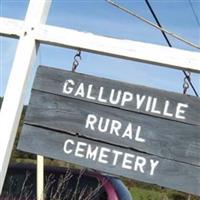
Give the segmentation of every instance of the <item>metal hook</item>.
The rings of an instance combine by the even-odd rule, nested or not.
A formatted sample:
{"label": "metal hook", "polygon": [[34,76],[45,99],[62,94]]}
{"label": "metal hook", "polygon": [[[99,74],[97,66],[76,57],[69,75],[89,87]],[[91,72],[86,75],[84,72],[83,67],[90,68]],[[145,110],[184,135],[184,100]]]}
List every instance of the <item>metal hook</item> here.
{"label": "metal hook", "polygon": [[183,94],[186,94],[188,89],[189,89],[189,82],[191,79],[191,72],[187,72],[186,76],[184,77],[183,90]]}
{"label": "metal hook", "polygon": [[81,52],[79,49],[77,53],[74,57],[74,60],[72,66],[72,72],[75,72],[77,67],[78,67],[79,63],[81,59]]}

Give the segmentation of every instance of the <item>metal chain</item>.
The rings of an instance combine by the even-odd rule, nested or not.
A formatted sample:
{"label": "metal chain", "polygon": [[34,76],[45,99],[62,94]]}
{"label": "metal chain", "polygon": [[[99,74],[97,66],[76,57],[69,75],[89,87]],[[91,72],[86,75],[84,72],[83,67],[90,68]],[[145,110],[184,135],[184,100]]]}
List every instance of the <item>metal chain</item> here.
{"label": "metal chain", "polygon": [[183,94],[186,94],[188,89],[189,89],[189,85],[190,87],[189,82],[190,80],[191,82],[191,72],[186,72],[186,76],[184,77],[183,90]]}
{"label": "metal chain", "polygon": [[74,57],[74,60],[72,66],[72,72],[75,72],[77,67],[78,67],[79,63],[81,59],[81,52],[79,49],[77,53]]}

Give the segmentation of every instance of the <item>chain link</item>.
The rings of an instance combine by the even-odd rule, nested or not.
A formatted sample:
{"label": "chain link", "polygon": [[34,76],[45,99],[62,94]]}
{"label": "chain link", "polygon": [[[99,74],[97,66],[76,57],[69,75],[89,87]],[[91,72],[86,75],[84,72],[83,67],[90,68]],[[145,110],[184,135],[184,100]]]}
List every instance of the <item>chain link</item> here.
{"label": "chain link", "polygon": [[186,76],[184,77],[183,90],[183,94],[186,94],[188,89],[189,89],[189,81],[191,81],[191,72],[186,72]]}
{"label": "chain link", "polygon": [[79,63],[81,59],[81,52],[79,49],[77,53],[74,57],[74,60],[72,66],[72,72],[75,72],[77,67],[78,67]]}

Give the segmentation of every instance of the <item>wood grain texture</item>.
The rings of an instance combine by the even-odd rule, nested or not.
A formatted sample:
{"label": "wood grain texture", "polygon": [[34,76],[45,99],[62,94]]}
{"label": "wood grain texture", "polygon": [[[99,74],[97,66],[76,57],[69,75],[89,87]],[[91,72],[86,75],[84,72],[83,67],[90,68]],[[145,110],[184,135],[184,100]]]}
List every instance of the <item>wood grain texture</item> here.
{"label": "wood grain texture", "polygon": [[[39,90],[63,96],[68,96],[73,98],[77,98],[86,101],[94,102],[98,104],[102,104],[107,106],[118,107],[122,109],[146,114],[160,117],[168,119],[182,122],[190,124],[200,125],[200,99],[196,97],[184,95],[172,92],[165,91],[137,85],[125,83],[121,82],[92,76],[83,74],[69,72],[65,70],[56,69],[45,67],[39,67],[37,72],[36,77],[33,88]],[[74,96],[73,93],[67,95],[62,93],[65,80],[73,79],[76,84],[74,87],[74,91],[76,90],[78,85],[83,82],[86,89],[89,84],[93,85],[92,96],[98,96],[98,92],[100,87],[104,87],[104,98],[108,100],[110,93],[111,89],[120,90],[123,92],[126,91],[132,92],[135,97],[136,94],[149,96],[154,97],[158,99],[157,109],[162,110],[167,99],[170,103],[169,112],[174,112],[175,109],[178,102],[188,104],[185,114],[185,119],[178,119],[173,116],[173,117],[164,116],[159,114],[147,112],[145,109],[145,104],[142,105],[140,109],[137,109],[135,101],[127,102],[124,106],[118,105],[114,105],[109,102],[105,103],[94,100],[89,99],[78,96]]]}
{"label": "wood grain texture", "polygon": [[[134,149],[151,154],[163,157],[164,158],[171,159],[200,166],[200,139],[199,126],[195,125],[190,125],[168,120],[137,113],[135,113],[119,109],[82,101],[81,100],[69,98],[33,90],[32,92],[32,96],[25,119],[25,123],[73,134],[79,133],[77,134],[109,143]],[[118,135],[114,133],[112,134],[109,133],[111,122],[106,132],[101,132],[98,127],[98,122],[94,126],[95,130],[92,130],[91,127],[85,128],[86,121],[88,114],[93,114],[99,119],[101,117],[119,121],[122,125]],[[121,137],[129,123],[129,121],[132,125],[132,139],[129,137]],[[137,126],[141,126],[140,136],[146,140],[144,143],[138,142],[134,140],[136,133]]]}
{"label": "wood grain texture", "polygon": [[[165,159],[155,156],[142,153],[132,150],[102,143],[70,135],[60,133],[60,132],[53,131],[28,125],[24,125],[22,132],[20,141],[17,147],[21,150],[37,154],[41,154],[48,157],[69,162],[77,164],[88,168],[92,168],[97,170],[102,171],[120,176],[128,177],[128,178],[132,179],[146,182],[160,185],[169,188],[188,193],[194,194],[200,196],[200,168],[196,166]],[[97,147],[100,148],[104,147],[105,148],[122,152],[134,155],[136,157],[141,157],[145,158],[147,162],[151,159],[159,161],[159,164],[155,170],[153,176],[148,175],[150,170],[149,165],[145,165],[143,174],[139,169],[138,171],[127,169],[122,168],[123,159],[120,157],[117,162],[117,165],[113,166],[112,164],[113,156],[109,154],[110,155],[106,158],[109,162],[105,164],[97,161],[98,160],[86,159],[86,153],[84,149],[81,154],[85,155],[81,158],[74,155],[74,146],[72,144],[70,147],[73,151],[72,153],[66,154],[63,150],[64,142],[69,139],[73,140],[75,143],[80,142],[85,143],[93,148]]]}
{"label": "wood grain texture", "polygon": [[[199,131],[200,125],[200,102],[197,98],[130,84],[111,80],[44,67],[39,67],[33,87],[30,103],[25,118],[25,122],[20,139],[18,147],[21,150],[81,165],[89,168],[146,182],[197,195],[200,195],[200,135]],[[169,104],[168,113],[173,113],[178,103],[189,104],[185,113],[186,119],[177,119],[177,117],[169,117],[147,111],[143,103],[139,110],[134,100],[128,103],[123,106],[119,103],[114,105],[108,101],[102,102],[98,100],[99,91],[102,86],[104,88],[103,99],[108,99],[112,89],[119,90],[123,93],[130,92],[131,94],[154,98],[158,99],[157,110],[162,110],[168,100]],[[85,94],[81,97],[74,94],[80,83],[84,83],[84,92],[92,85],[92,91],[91,95],[94,99],[88,99]],[[74,81],[75,85],[72,93],[67,95],[63,93],[63,88],[65,81],[70,79]],[[89,125],[86,125],[88,116],[92,116],[96,121]],[[64,151],[64,143],[69,140],[73,143],[69,143],[68,150]],[[157,162],[158,165],[152,175],[152,162]],[[114,152],[120,152],[117,157]],[[92,159],[95,154],[98,158]],[[93,154],[95,148],[98,152]]]}

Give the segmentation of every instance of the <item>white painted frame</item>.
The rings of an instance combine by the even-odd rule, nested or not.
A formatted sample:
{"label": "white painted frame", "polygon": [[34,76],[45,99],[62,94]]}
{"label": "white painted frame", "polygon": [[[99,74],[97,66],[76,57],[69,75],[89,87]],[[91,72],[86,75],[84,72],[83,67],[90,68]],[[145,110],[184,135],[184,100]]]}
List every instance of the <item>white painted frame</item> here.
{"label": "white painted frame", "polygon": [[[23,106],[26,90],[28,83],[28,79],[31,73],[33,64],[36,57],[38,47],[39,43],[35,40],[33,32],[34,28],[37,24],[45,23],[51,3],[51,0],[30,0],[29,6],[27,12],[24,22],[17,28],[12,29],[12,25],[4,24],[1,20],[0,26],[5,32],[2,31],[0,34],[7,35],[11,35],[17,31],[19,39],[17,48],[11,71],[8,82],[0,114],[0,128],[1,132],[0,137],[0,193],[1,193],[5,177],[13,146]],[[3,21],[7,21],[5,18]],[[19,26],[16,23],[15,26]]]}
{"label": "white painted frame", "polygon": [[[119,39],[97,35],[91,33],[81,32],[72,29],[62,28],[48,25],[40,24],[36,24],[32,32],[34,39],[38,42],[67,48],[80,49],[84,51],[109,56],[142,62],[162,66],[195,72],[200,73],[200,52],[191,51],[183,50],[175,48],[147,43],[123,39]],[[0,18],[0,35],[4,35],[8,37],[12,37],[17,38],[19,37],[23,28],[24,22],[19,20]]]}
{"label": "white painted frame", "polygon": [[95,35],[91,33],[79,32],[75,30],[46,25],[44,24],[46,20],[51,3],[51,0],[30,0],[28,10],[24,21],[5,18],[0,18],[0,35],[19,39],[15,57],[6,90],[0,114],[0,128],[1,132],[0,137],[0,194],[2,189],[2,188],[17,130],[23,106],[26,89],[33,64],[36,56],[39,43],[44,43],[68,48],[79,49],[89,52],[120,58],[142,62],[162,66],[200,73],[200,53],[178,49],[152,44],[134,41],[117,39],[103,36]]}

